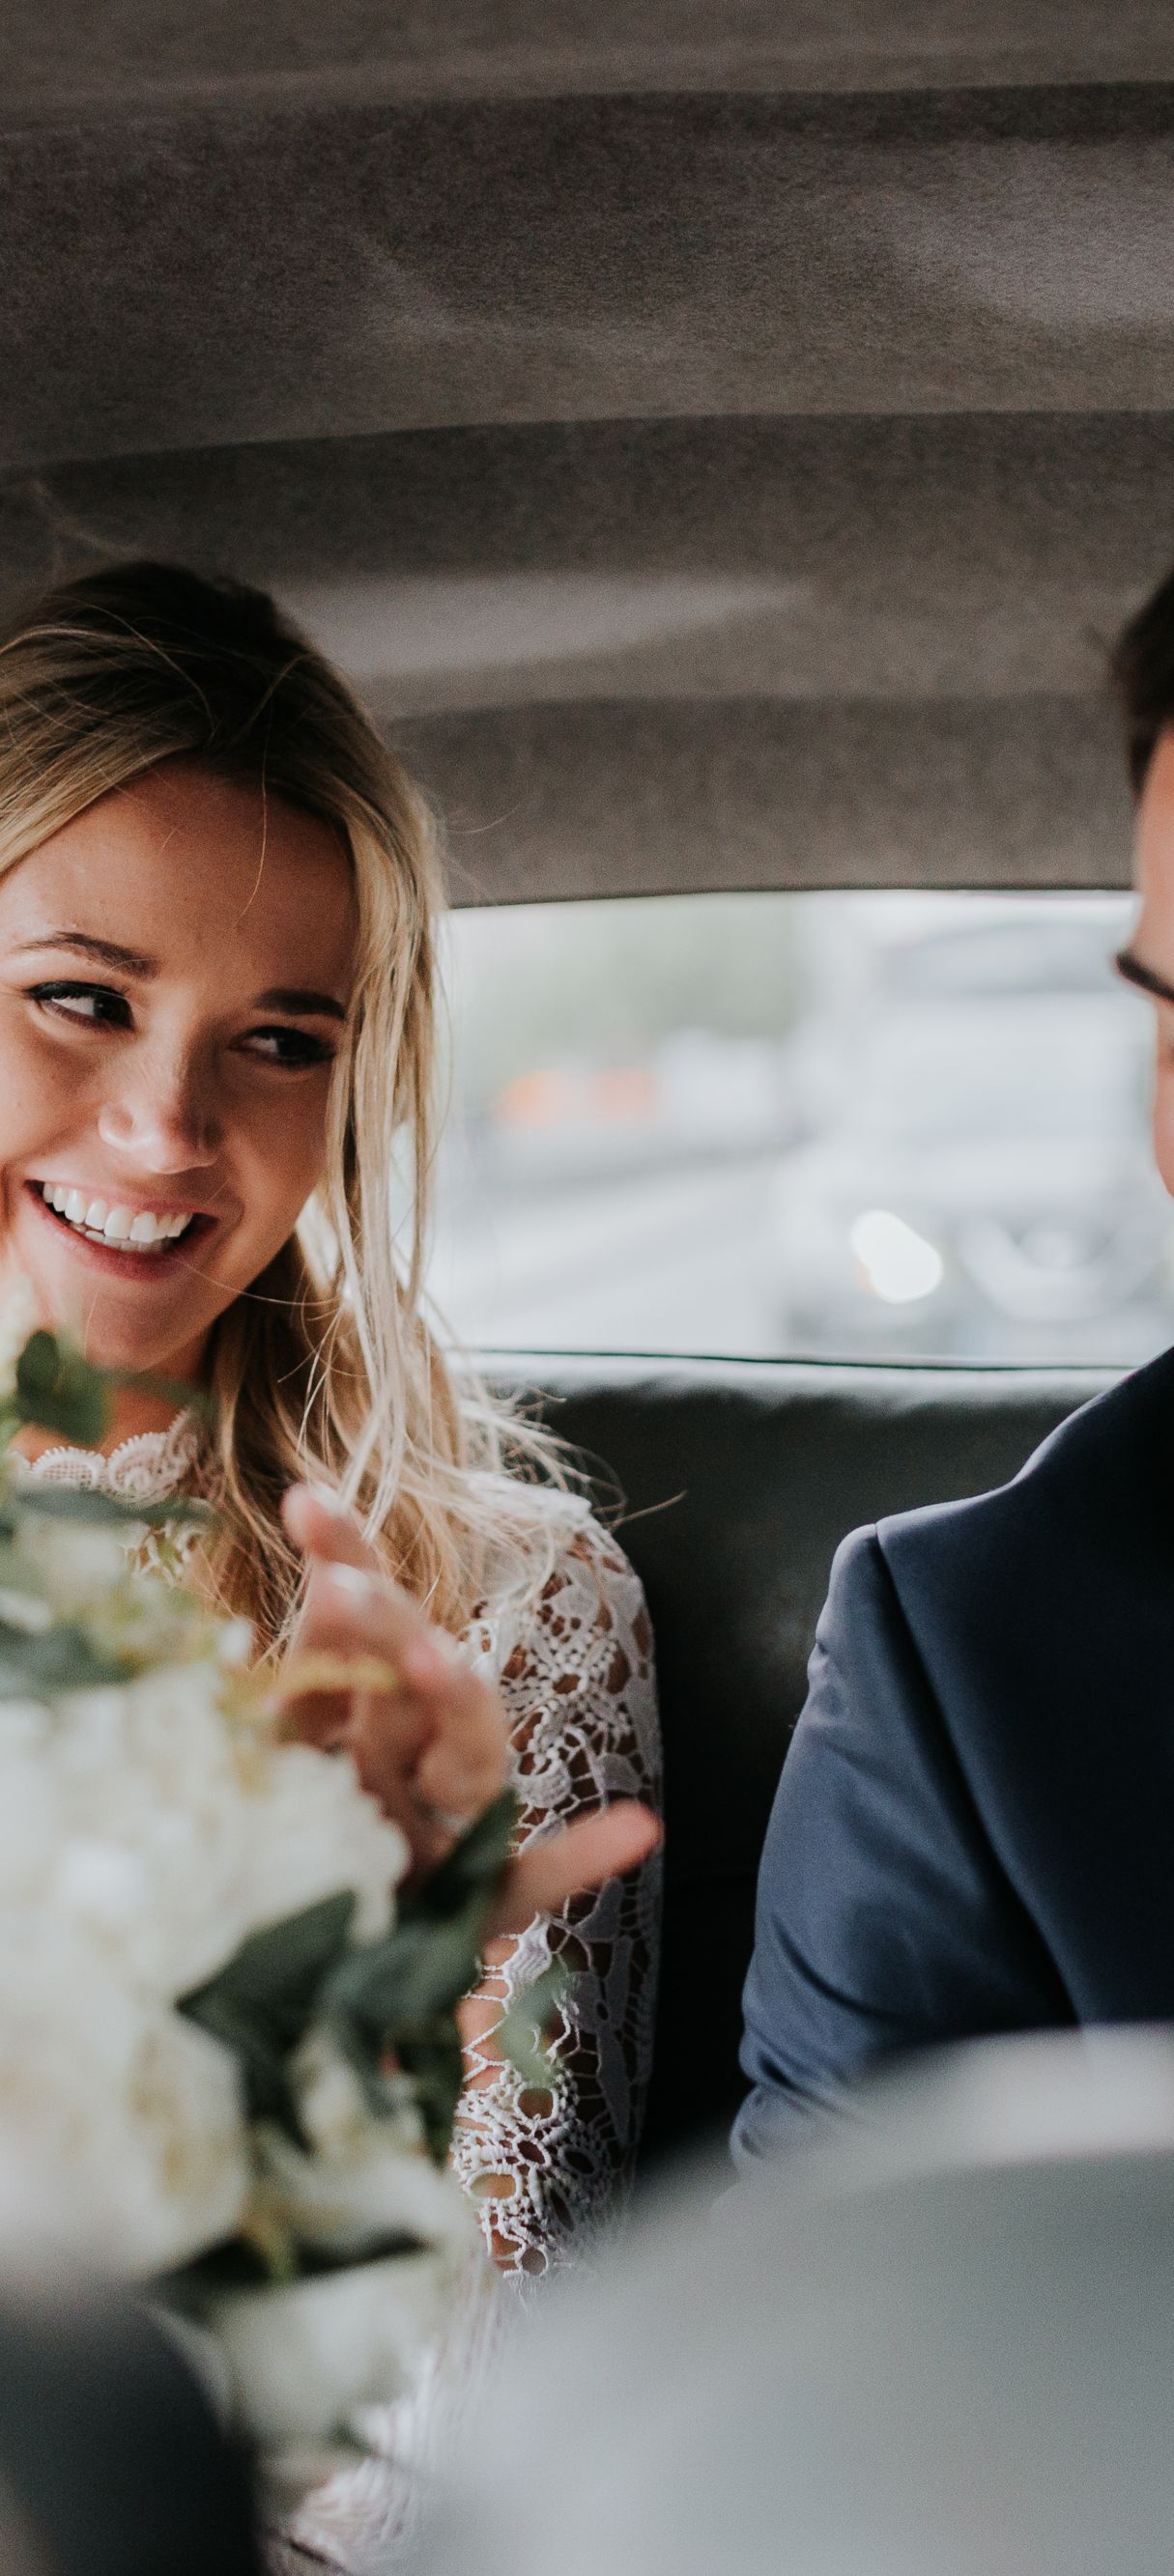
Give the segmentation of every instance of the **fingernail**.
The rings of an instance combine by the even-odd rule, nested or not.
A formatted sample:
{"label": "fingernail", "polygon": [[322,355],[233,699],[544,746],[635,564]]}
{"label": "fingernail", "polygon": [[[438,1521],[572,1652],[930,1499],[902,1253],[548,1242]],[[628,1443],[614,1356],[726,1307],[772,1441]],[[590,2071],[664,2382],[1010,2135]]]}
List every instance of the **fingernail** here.
{"label": "fingernail", "polygon": [[376,1579],[362,1569],[345,1564],[333,1564],[324,1569],[320,1579],[326,1588],[349,1606],[369,1601],[377,1589]]}
{"label": "fingernail", "polygon": [[433,1635],[415,1639],[400,1655],[400,1667],[405,1676],[422,1684],[434,1684],[444,1678],[449,1668],[449,1660],[442,1640]]}

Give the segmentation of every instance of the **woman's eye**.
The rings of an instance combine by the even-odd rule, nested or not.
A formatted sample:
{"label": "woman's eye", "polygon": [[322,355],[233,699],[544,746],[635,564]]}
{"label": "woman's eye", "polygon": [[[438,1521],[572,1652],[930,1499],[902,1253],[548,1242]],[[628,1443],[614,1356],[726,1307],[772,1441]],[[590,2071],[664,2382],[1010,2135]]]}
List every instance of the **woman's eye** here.
{"label": "woman's eye", "polygon": [[251,1032],[247,1044],[262,1054],[264,1060],[288,1069],[299,1069],[333,1060],[334,1051],[331,1046],[307,1033],[282,1027],[274,1027]]}
{"label": "woman's eye", "polygon": [[29,988],[28,997],[44,1009],[82,1026],[125,1026],[129,1024],[129,1007],[124,996],[111,988],[71,983],[52,983]]}
{"label": "woman's eye", "polygon": [[[82,1028],[127,1028],[130,1024],[130,1010],[125,996],[111,988],[63,982],[29,987],[26,996],[45,1012]],[[280,1026],[252,1030],[242,1042],[246,1051],[279,1068],[297,1070],[333,1061],[334,1048],[307,1032]]]}

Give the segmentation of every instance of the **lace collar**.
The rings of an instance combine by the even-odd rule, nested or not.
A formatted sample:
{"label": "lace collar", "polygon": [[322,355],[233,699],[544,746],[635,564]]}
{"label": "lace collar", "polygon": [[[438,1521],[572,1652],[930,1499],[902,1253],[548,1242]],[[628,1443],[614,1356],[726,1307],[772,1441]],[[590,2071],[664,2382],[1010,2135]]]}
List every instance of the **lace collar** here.
{"label": "lace collar", "polygon": [[125,1499],[148,1502],[164,1500],[177,1491],[196,1462],[202,1442],[199,1418],[192,1408],[184,1408],[164,1431],[145,1432],[120,1443],[109,1455],[65,1444],[44,1451],[36,1460],[20,1460],[21,1473],[34,1481],[100,1489]]}

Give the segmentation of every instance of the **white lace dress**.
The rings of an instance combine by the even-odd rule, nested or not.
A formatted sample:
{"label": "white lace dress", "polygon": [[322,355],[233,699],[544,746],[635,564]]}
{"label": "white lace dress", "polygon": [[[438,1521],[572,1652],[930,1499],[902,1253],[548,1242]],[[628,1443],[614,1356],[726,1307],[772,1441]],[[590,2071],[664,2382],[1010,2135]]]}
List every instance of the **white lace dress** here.
{"label": "white lace dress", "polygon": [[[626,2187],[639,2134],[650,2063],[659,1928],[660,1856],[642,1869],[535,1921],[523,1936],[497,1947],[485,1987],[487,2031],[466,2046],[466,2081],[453,2148],[454,2167],[479,2210],[485,2241],[499,2268],[521,2286],[583,2253]],[[491,1616],[477,1621],[467,1635],[468,1650],[484,1658],[500,1689],[510,1723],[514,1781],[522,1809],[519,1844],[620,1797],[660,1806],[660,1760],[651,1631],[640,1583],[621,1550],[584,1509],[569,1526],[539,1602],[508,1634]],[[491,2030],[508,2003],[554,1959],[570,1972],[567,1997],[554,2043],[564,2080],[558,2095],[536,2094],[493,2056]]]}
{"label": "white lace dress", "polygon": [[[582,2255],[624,2202],[639,2132],[650,2063],[660,1904],[659,1854],[637,1872],[534,1922],[523,1935],[496,1948],[480,2001],[479,2031],[466,2048],[467,2081],[453,2146],[453,2167],[473,2202],[506,2297]],[[497,1679],[509,1719],[515,1784],[523,1807],[520,1844],[620,1796],[660,1805],[660,1759],[651,1633],[640,1584],[621,1550],[583,1507],[572,1505],[542,1597],[521,1623],[480,1616],[463,1642]],[[141,1434],[106,1456],[69,1447],[45,1451],[25,1472],[40,1480],[95,1485],[142,1502],[198,1488],[199,1425],[185,1413],[164,1433]],[[289,2568],[311,2564],[315,2547],[336,2564],[372,2569],[393,2564],[405,2523],[404,2500],[376,2479],[365,2497],[361,2481],[298,2520],[306,2549],[279,2556]],[[494,2057],[491,2028],[507,2004],[554,1957],[573,1972],[555,2043],[564,2078],[556,2093],[536,2092]],[[416,2425],[410,2442],[419,2464],[428,2447]]]}

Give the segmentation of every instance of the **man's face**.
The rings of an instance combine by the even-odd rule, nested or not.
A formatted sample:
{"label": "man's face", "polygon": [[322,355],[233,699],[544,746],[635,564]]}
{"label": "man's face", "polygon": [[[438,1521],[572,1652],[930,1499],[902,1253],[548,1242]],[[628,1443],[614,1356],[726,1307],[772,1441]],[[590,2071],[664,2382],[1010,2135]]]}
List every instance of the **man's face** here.
{"label": "man's face", "polygon": [[1166,1189],[1174,1196],[1174,730],[1165,731],[1150,764],[1138,810],[1136,836],[1136,875],[1141,907],[1129,943],[1128,960],[1152,996],[1157,1020],[1153,1123],[1153,1142],[1158,1169]]}

